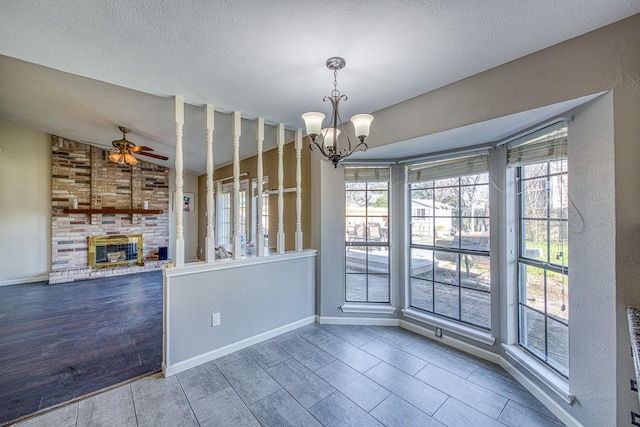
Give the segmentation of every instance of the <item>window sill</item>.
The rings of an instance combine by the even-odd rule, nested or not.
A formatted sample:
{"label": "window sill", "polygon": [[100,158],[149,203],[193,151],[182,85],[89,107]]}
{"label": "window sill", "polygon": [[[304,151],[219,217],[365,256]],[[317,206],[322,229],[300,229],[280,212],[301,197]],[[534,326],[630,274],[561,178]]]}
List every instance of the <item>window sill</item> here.
{"label": "window sill", "polygon": [[516,345],[512,345],[502,344],[502,346],[508,356],[519,364],[561,398],[568,404],[572,404],[575,398],[574,394],[570,394],[568,381],[564,378],[538,360]]}
{"label": "window sill", "polygon": [[378,314],[392,314],[395,312],[396,308],[389,305],[372,304],[360,303],[346,303],[339,308],[345,313],[355,313]]}
{"label": "window sill", "polygon": [[402,313],[405,317],[437,327],[447,330],[456,334],[487,345],[493,345],[496,339],[487,332],[478,330],[478,329],[432,315],[411,309],[403,309]]}

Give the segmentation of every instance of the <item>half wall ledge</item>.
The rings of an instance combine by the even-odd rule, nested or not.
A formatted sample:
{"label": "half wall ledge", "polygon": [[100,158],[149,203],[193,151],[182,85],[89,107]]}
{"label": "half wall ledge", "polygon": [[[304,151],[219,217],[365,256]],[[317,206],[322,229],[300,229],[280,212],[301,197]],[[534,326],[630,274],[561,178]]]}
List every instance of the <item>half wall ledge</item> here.
{"label": "half wall ledge", "polygon": [[208,263],[204,261],[196,262],[189,262],[182,266],[167,267],[163,269],[165,277],[174,277],[196,273],[219,270],[232,269],[237,267],[272,263],[285,261],[300,258],[315,257],[318,251],[314,249],[306,249],[301,251],[289,251],[282,254],[275,254],[259,257],[255,256],[233,260],[232,258],[218,259],[213,263]]}

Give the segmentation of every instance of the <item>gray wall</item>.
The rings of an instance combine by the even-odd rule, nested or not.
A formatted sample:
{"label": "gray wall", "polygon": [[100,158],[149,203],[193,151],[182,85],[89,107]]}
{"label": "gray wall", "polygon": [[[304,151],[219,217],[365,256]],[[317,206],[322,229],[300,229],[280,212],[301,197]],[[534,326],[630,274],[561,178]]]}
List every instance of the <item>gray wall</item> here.
{"label": "gray wall", "polygon": [[[627,19],[374,113],[376,127],[367,141],[370,147],[380,146],[606,91],[610,92],[576,111],[569,132],[569,192],[572,200],[570,234],[570,390],[577,397],[573,405],[567,405],[541,383],[534,382],[571,415],[584,425],[605,425],[628,424],[630,410],[640,411],[636,393],[629,392],[629,379],[633,377],[633,366],[629,357],[629,339],[625,307],[640,304],[640,207],[640,77],[640,14]],[[319,242],[320,256],[318,267],[318,313],[322,316],[340,316],[338,308],[344,301],[344,276],[337,267],[345,263],[335,255],[344,253],[344,225],[335,217],[344,212],[342,172],[315,164],[314,217],[314,242]],[[514,278],[509,251],[514,245],[508,234],[508,203],[493,194],[492,214],[500,214],[492,223],[492,232],[498,236],[498,247],[492,242],[493,290],[493,334],[499,340],[490,350],[508,358],[499,344],[514,342]],[[498,149],[491,154],[491,167],[500,169],[505,154]],[[497,180],[509,191],[509,180],[497,175]],[[402,278],[391,286],[405,287]]]}
{"label": "gray wall", "polygon": [[[610,93],[590,103],[581,111],[575,113],[575,120],[569,124],[569,196],[571,200],[569,215],[570,292],[569,296],[570,318],[570,378],[571,390],[577,396],[571,411],[584,420],[602,420],[599,425],[605,425],[607,420],[615,419],[616,374],[615,370],[616,334],[610,333],[616,329],[616,315],[615,292],[616,285],[615,252],[615,206],[614,163],[613,97]],[[637,396],[635,406],[626,406],[620,419],[629,418],[628,411],[638,405]],[[628,326],[625,325],[627,345],[626,350],[629,346]],[[625,382],[628,389],[628,377]]]}
{"label": "gray wall", "polygon": [[344,303],[345,295],[344,279],[345,275],[345,236],[344,223],[345,211],[344,180],[342,168],[336,169],[318,153],[312,153],[311,164],[312,198],[312,247],[318,250],[316,302],[317,315],[329,317],[341,317],[343,313],[338,307]]}
{"label": "gray wall", "polygon": [[[237,261],[219,260],[212,264],[196,264],[165,269],[165,340],[164,363],[166,369],[179,371],[193,360],[195,365],[217,357],[216,351],[290,324],[314,317],[315,251],[309,250],[301,252],[290,252],[286,254]],[[211,316],[220,312],[221,324],[215,327],[211,327]]]}

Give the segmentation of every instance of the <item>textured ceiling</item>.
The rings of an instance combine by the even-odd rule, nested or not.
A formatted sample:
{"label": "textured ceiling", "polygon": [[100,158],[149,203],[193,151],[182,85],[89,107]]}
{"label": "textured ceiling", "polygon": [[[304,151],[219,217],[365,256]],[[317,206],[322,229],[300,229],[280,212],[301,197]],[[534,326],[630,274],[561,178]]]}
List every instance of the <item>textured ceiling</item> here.
{"label": "textured ceiling", "polygon": [[[297,0],[283,1],[245,0],[137,1],[3,0],[0,21],[0,119],[70,138],[105,145],[120,137],[117,125],[132,127],[131,141],[154,147],[158,153],[171,155],[175,138],[172,99],[175,94],[183,95],[188,106],[185,115],[185,168],[198,173],[204,172],[204,115],[202,104],[211,103],[220,114],[239,110],[247,120],[262,116],[268,124],[284,123],[288,129],[304,127],[299,114],[312,110],[329,110],[321,99],[331,91],[333,75],[323,65],[328,56],[346,57],[347,67],[338,74],[338,88],[350,97],[341,110],[344,118],[358,112],[373,112],[640,12],[640,2],[627,0],[491,0],[479,2],[473,0],[319,1]],[[217,166],[231,161],[230,122],[226,114],[216,115],[215,162]],[[242,158],[254,153],[255,131],[248,122],[243,127]],[[274,147],[274,132],[268,129],[265,147]]]}

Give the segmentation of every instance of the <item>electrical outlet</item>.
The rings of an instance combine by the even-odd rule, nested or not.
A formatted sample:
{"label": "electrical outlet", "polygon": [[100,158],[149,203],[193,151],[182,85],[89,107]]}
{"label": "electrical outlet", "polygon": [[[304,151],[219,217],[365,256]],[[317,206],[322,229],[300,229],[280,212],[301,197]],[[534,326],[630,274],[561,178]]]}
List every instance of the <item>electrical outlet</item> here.
{"label": "electrical outlet", "polygon": [[212,327],[219,326],[221,322],[220,317],[220,313],[213,313],[211,317],[211,325]]}
{"label": "electrical outlet", "polygon": [[436,328],[435,332],[435,336],[439,338],[442,338],[442,329],[440,328]]}

